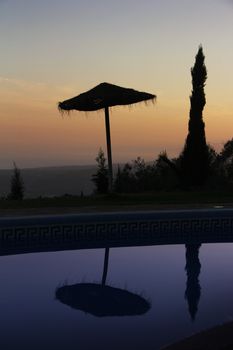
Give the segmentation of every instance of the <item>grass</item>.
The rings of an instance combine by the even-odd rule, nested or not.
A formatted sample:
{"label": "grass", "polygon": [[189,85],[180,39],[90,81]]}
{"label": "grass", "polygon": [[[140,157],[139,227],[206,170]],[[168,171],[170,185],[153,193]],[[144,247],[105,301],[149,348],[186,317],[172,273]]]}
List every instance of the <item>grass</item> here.
{"label": "grass", "polygon": [[87,196],[83,197],[77,196],[67,196],[48,198],[42,197],[31,199],[25,199],[21,201],[0,199],[0,209],[18,209],[41,208],[83,208],[107,209],[116,208],[123,209],[131,206],[140,208],[144,206],[149,207],[157,207],[186,206],[225,205],[230,206],[233,202],[233,192],[225,191],[226,192],[212,191],[174,191],[170,192],[163,192],[136,194],[120,194]]}

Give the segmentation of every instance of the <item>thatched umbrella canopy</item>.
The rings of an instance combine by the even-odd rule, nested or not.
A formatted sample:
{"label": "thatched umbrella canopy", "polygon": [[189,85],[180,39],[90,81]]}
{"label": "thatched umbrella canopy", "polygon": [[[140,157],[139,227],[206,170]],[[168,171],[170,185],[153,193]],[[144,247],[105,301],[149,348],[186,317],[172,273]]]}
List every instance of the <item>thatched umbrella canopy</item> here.
{"label": "thatched umbrella canopy", "polygon": [[110,131],[109,114],[109,107],[120,105],[129,105],[144,101],[155,101],[156,95],[151,94],[144,92],[140,92],[133,89],[125,88],[111,84],[107,83],[101,83],[92,89],[77,96],[59,103],[58,106],[60,111],[69,111],[73,110],[84,111],[94,111],[104,109],[105,113],[106,136],[107,142],[108,163],[109,175],[109,190],[112,191],[112,166],[111,143]]}

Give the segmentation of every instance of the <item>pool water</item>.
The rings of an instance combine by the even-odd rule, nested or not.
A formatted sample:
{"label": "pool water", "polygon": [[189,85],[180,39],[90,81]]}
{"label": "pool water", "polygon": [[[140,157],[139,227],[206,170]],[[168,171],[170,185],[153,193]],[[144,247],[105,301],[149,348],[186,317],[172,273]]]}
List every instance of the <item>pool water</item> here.
{"label": "pool water", "polygon": [[[104,349],[157,349],[204,329],[232,320],[233,314],[233,243],[217,244],[187,245],[176,245],[116,248],[110,248],[108,264],[105,259],[106,277],[105,286],[110,286],[112,291],[119,290],[127,291],[129,295],[137,295],[150,306],[139,313],[135,305],[133,313],[125,308],[121,293],[115,298],[123,311],[116,316],[115,310],[108,314],[111,302],[106,306],[105,315],[94,315],[90,309],[81,307],[77,296],[76,305],[67,295],[65,302],[56,297],[57,291],[66,286],[77,285],[100,285],[103,276],[105,249],[96,249],[0,256],[1,291],[0,296],[0,347],[5,350],[22,349]],[[90,294],[97,294],[93,289]],[[98,304],[101,312],[102,304]]]}

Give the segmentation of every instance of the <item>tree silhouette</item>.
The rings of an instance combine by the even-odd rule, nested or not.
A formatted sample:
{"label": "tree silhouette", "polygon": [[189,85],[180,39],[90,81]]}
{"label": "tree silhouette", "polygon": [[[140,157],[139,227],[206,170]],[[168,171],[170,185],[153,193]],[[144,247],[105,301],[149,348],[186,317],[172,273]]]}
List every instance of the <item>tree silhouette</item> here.
{"label": "tree silhouette", "polygon": [[92,176],[92,180],[95,184],[96,188],[96,192],[100,194],[104,194],[108,192],[108,169],[106,165],[106,158],[105,158],[103,150],[100,147],[98,154],[96,158],[97,164],[98,166],[97,173]]}
{"label": "tree silhouette", "polygon": [[225,184],[225,188],[228,185],[232,186],[233,182],[233,139],[229,140],[224,144],[222,149],[220,153],[216,155],[215,166],[215,174],[219,177],[221,184]]}
{"label": "tree silhouette", "polygon": [[181,172],[182,180],[185,185],[197,186],[201,186],[205,183],[209,173],[209,154],[205,134],[205,125],[203,121],[203,116],[202,114],[206,101],[204,89],[207,76],[207,70],[204,62],[205,58],[202,47],[201,45],[196,56],[194,65],[191,69],[192,81],[192,93],[190,97],[190,105],[191,103],[188,128],[189,130],[184,149],[181,155]]}
{"label": "tree silhouette", "polygon": [[24,185],[23,180],[21,176],[20,170],[17,167],[15,163],[13,163],[14,167],[13,174],[11,180],[11,191],[9,197],[10,199],[17,200],[22,200],[24,196]]}

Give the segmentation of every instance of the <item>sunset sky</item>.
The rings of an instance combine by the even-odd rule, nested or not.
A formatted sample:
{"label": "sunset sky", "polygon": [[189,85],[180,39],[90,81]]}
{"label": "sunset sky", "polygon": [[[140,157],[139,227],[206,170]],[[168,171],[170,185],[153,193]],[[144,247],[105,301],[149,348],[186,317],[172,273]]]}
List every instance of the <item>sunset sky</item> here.
{"label": "sunset sky", "polygon": [[146,106],[142,104],[131,107],[118,107],[111,110],[112,149],[114,162],[126,162],[141,156],[147,161],[155,159],[160,151],[167,150],[169,156],[177,156],[182,149],[187,132],[191,83],[190,69],[193,65],[199,44],[202,44],[208,72],[208,77],[205,90],[207,102],[204,112],[207,141],[219,150],[225,141],[233,137],[233,1],[228,0],[56,0],[0,0],[0,40],[1,46],[0,63],[0,168],[11,168],[13,160],[20,167],[93,164],[99,148],[106,150],[104,115],[102,111],[87,114],[76,112],[62,118],[57,109],[57,103],[87,90],[104,81],[156,94],[158,99],[155,105]]}

